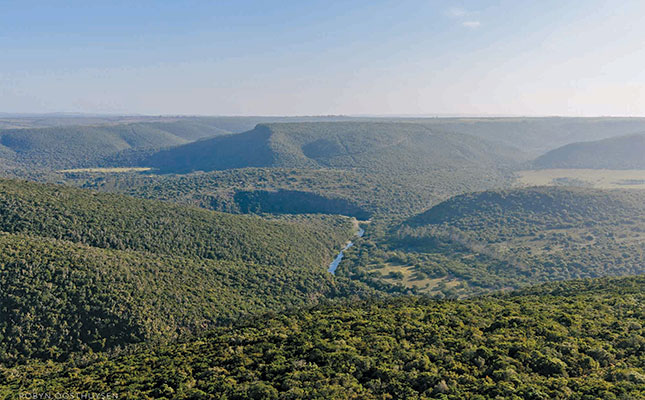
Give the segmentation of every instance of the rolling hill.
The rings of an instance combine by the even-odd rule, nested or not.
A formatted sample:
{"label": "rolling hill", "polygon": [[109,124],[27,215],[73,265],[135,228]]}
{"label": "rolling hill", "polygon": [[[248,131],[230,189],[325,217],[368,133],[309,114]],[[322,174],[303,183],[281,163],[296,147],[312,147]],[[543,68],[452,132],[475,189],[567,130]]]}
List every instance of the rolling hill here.
{"label": "rolling hill", "polygon": [[69,126],[27,129],[0,130],[0,157],[4,158],[30,168],[58,169],[94,166],[100,164],[103,158],[125,150],[155,149],[182,144],[203,137],[229,133],[216,127],[193,121],[179,121],[175,122],[161,122],[139,123],[93,126]]}
{"label": "rolling hill", "polygon": [[[537,230],[559,226],[565,227],[588,221],[600,222],[604,221],[633,219],[635,221],[644,217],[645,206],[642,202],[643,192],[607,191],[577,188],[551,187],[535,187],[531,188],[500,190],[460,195],[448,200],[409,220],[407,224],[411,226],[436,225],[445,224],[474,231],[483,226],[490,226],[500,232],[507,226],[529,230],[533,227]],[[517,230],[516,234],[524,234],[524,231]]]}
{"label": "rolling hill", "polygon": [[320,168],[353,169],[374,172],[410,172],[427,171],[441,167],[469,168],[474,166],[492,169],[496,167],[512,165],[515,155],[512,150],[466,135],[434,132],[419,124],[366,122],[332,122],[319,123],[260,124],[253,130],[239,134],[205,140],[161,151],[144,160],[142,165],[158,168],[162,172],[182,173],[201,170],[206,171],[251,167]]}
{"label": "rolling hill", "polygon": [[386,398],[497,399],[579,399],[642,398],[645,394],[645,332],[644,328],[645,280],[642,276],[552,284],[506,295],[488,296],[462,301],[433,301],[426,298],[412,297],[329,306],[321,306],[284,315],[249,319],[198,338],[188,339],[176,344],[157,346],[110,357],[100,356],[76,363],[37,365],[1,370],[0,385],[6,394],[47,392],[110,393],[134,399],[155,398],[195,399],[309,399]]}
{"label": "rolling hill", "polygon": [[[527,159],[564,145],[576,142],[602,139],[645,131],[645,121],[636,118],[363,118],[337,116],[322,117],[169,117],[54,115],[30,116],[7,116],[0,119],[0,156],[16,161],[30,168],[56,169],[134,164],[144,160],[159,164],[165,157],[176,165],[160,166],[173,171],[225,169],[239,166],[270,166],[275,165],[292,167],[313,165],[326,165],[331,151],[336,159],[328,161],[335,166],[359,165],[368,162],[359,155],[355,161],[346,157],[358,155],[355,144],[370,155],[374,150],[379,157],[390,158],[378,151],[378,147],[391,145],[415,130],[408,125],[416,125],[420,132],[451,132],[475,147],[479,146],[470,136],[476,136],[488,146],[495,142],[508,155],[508,147],[512,147],[517,159]],[[264,146],[250,149],[253,154],[237,163],[234,158],[218,162],[199,160],[187,163],[186,158],[193,150],[199,156],[199,147],[181,149],[149,158],[149,151],[186,144],[198,139],[229,133],[253,131],[257,124],[268,124],[273,132],[269,150]],[[253,140],[253,135],[245,135],[234,140],[219,142],[224,151],[212,153],[208,147],[203,149],[205,160],[211,154],[217,157],[231,157],[227,151],[244,145],[245,140]],[[450,151],[452,144],[440,141],[440,135],[431,140],[410,137],[411,142],[428,152],[428,147]],[[417,154],[414,147],[406,149],[403,143],[389,155],[406,157]],[[374,138],[367,137],[359,132],[368,126]],[[283,123],[294,124],[299,133],[284,127]],[[474,148],[464,143],[468,156]],[[276,152],[276,160],[263,158]],[[442,154],[420,152],[422,156]],[[256,133],[256,138],[262,141],[262,133]],[[346,136],[353,130],[355,134],[350,139]],[[386,131],[378,126],[389,125]],[[400,130],[401,135],[390,135]],[[289,136],[280,138],[282,132]]]}
{"label": "rolling hill", "polygon": [[554,168],[580,168],[603,169],[645,169],[645,134],[636,134],[590,142],[572,143],[551,151],[537,158],[533,163],[535,168],[545,169]]}
{"label": "rolling hill", "polygon": [[511,168],[517,164],[516,151],[463,134],[434,132],[418,124],[382,122],[319,122],[313,123],[263,124],[248,132],[207,139],[160,151],[135,165],[155,168],[160,176],[101,177],[95,180],[91,177],[72,176],[73,181],[103,190],[115,190],[137,196],[187,202],[209,208],[235,212],[332,212],[364,218],[371,215],[409,214],[421,211],[429,202],[433,203],[455,194],[504,186],[512,180]]}
{"label": "rolling hill", "polygon": [[6,180],[0,180],[0,345],[0,358],[5,365],[32,359],[63,359],[77,352],[106,350],[144,341],[165,340],[253,312],[282,309],[316,302],[325,297],[350,296],[361,289],[350,282],[334,279],[326,271],[326,266],[338,250],[353,233],[352,223],[347,218],[326,216],[293,218],[281,221],[269,221],[256,217],[230,215],[158,202],[63,187]]}
{"label": "rolling hill", "polygon": [[514,147],[532,157],[536,157],[546,152],[574,142],[599,140],[638,133],[645,131],[645,118],[585,118],[563,117],[536,117],[534,118],[430,118],[405,120],[411,122],[421,124],[433,129],[451,132],[459,132]]}
{"label": "rolling hill", "polygon": [[31,171],[35,168],[47,170],[92,167],[109,167],[117,165],[128,165],[145,157],[154,150],[181,145],[203,138],[246,131],[262,121],[318,121],[343,120],[343,117],[144,117],[67,116],[45,115],[40,117],[36,116],[6,119],[6,126],[14,128],[4,128],[0,118],[0,159],[14,162],[19,166]]}
{"label": "rolling hill", "polygon": [[[232,215],[148,200],[142,200],[120,195],[100,194],[90,191],[7,180],[0,180],[0,230],[9,233],[19,233],[72,241],[96,247],[123,250],[134,250],[162,254],[285,265],[320,265],[330,254],[330,248],[336,248],[342,241],[326,237],[330,232],[323,227],[319,230],[292,223],[269,222],[257,217]],[[343,217],[329,217],[347,235],[349,223]],[[299,237],[303,243],[290,239]]]}
{"label": "rolling hill", "polygon": [[370,233],[346,253],[345,259],[338,269],[338,273],[363,280],[380,288],[385,284],[393,285],[389,289],[414,290],[440,295],[458,296],[476,294],[492,289],[514,288],[546,281],[645,273],[645,191],[606,191],[590,189],[557,187],[537,187],[520,189],[487,191],[456,196],[439,204],[380,235],[370,237]]}

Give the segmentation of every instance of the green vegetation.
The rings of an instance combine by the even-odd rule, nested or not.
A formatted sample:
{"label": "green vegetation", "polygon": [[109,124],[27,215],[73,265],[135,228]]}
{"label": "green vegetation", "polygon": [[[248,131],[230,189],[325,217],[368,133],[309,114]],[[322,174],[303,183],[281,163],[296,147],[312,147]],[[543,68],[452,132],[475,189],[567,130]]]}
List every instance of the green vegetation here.
{"label": "green vegetation", "polygon": [[349,282],[333,279],[323,266],[273,266],[230,261],[219,261],[136,252],[100,249],[59,240],[4,234],[0,238],[0,277],[2,284],[0,291],[0,362],[6,365],[37,359],[66,359],[70,355],[115,349],[131,343],[164,341],[230,321],[238,317],[267,310],[280,310],[314,303],[324,298],[353,297],[362,290]]}
{"label": "green vegetation", "polygon": [[140,197],[170,200],[228,212],[337,213],[365,218],[371,215],[410,215],[455,194],[504,186],[511,182],[512,174],[510,168],[516,164],[514,151],[504,147],[462,134],[435,132],[419,124],[383,122],[322,122],[314,123],[264,124],[249,132],[212,138],[160,151],[137,165],[156,167],[161,172],[181,173],[202,170],[211,172],[164,176],[69,174],[65,178],[83,186],[108,191],[117,191]]}
{"label": "green vegetation", "polygon": [[206,336],[174,344],[142,349],[112,357],[98,356],[86,362],[29,366],[3,370],[0,381],[7,393],[108,392],[131,398],[276,399],[418,399],[431,398],[454,399],[636,399],[645,396],[645,331],[644,327],[645,277],[625,279],[609,279],[553,284],[507,295],[489,296],[463,301],[433,301],[426,298],[408,297],[393,300],[318,307],[288,314],[243,321],[230,328],[219,329]]}
{"label": "green vegetation", "polygon": [[256,217],[239,216],[110,194],[101,194],[90,191],[7,180],[0,180],[0,230],[10,233],[22,233],[71,241],[97,247],[121,250],[135,250],[163,254],[214,259],[236,260],[275,265],[322,265],[350,235],[351,223],[343,217],[326,217],[329,226],[308,226],[292,223],[269,222]]}
{"label": "green vegetation", "polygon": [[323,297],[347,297],[362,291],[356,284],[332,278],[325,267],[354,231],[349,218],[330,216],[301,216],[272,222],[255,217],[229,215],[152,201],[49,185],[3,180],[0,184],[0,231],[4,232],[0,237],[0,361],[9,364],[34,359],[64,359],[73,353],[111,349],[131,343],[168,339],[254,312],[283,309],[319,301]]}
{"label": "green vegetation", "polygon": [[[512,288],[540,282],[612,275],[641,274],[645,272],[645,191],[604,191],[576,188],[541,187],[498,191],[491,191],[457,196],[440,204],[394,228],[369,229],[367,235],[348,251],[337,273],[365,281],[381,289],[404,292],[409,289],[444,296],[472,295],[494,289]],[[397,271],[404,275],[397,281],[391,273]]]}
{"label": "green vegetation", "polygon": [[328,213],[348,215],[362,219],[374,215],[389,217],[395,215],[411,215],[455,194],[494,187],[501,187],[510,181],[510,177],[503,174],[484,175],[468,169],[440,170],[423,174],[393,175],[334,169],[243,168],[239,169],[180,175],[145,176],[138,174],[69,173],[60,178],[70,184],[108,192],[117,192],[143,198],[158,199],[192,205],[215,210],[236,213],[246,212],[317,213]]}
{"label": "green vegetation", "polygon": [[590,142],[572,143],[551,151],[537,158],[532,164],[537,168],[581,168],[604,169],[645,169],[645,134],[635,134]]}
{"label": "green vegetation", "polygon": [[502,166],[513,165],[514,155],[511,150],[467,135],[433,131],[419,124],[400,123],[352,122],[261,124],[251,131],[240,134],[218,137],[161,151],[144,160],[142,166],[156,167],[163,172],[176,172],[207,171],[249,167],[327,168],[356,169],[371,172],[425,172],[438,167],[452,167],[461,168],[474,167],[492,169]]}
{"label": "green vegetation", "polygon": [[43,116],[39,118],[0,118],[0,160],[10,165],[14,175],[19,176],[31,177],[35,169],[48,170],[101,167],[137,166],[136,162],[156,150],[188,143],[199,139],[250,130],[261,121],[288,121],[327,120],[331,118],[232,117],[68,117]]}
{"label": "green vegetation", "polygon": [[[327,117],[113,117],[51,116],[0,118],[0,159],[17,162],[22,167],[52,169],[95,167],[135,166],[149,156],[150,150],[179,145],[203,138],[229,133],[238,133],[253,130],[256,125],[288,122],[294,126],[300,121],[310,134],[318,129],[324,134],[298,151],[298,143],[278,138],[270,145],[275,145],[270,152],[285,156],[278,165],[292,167],[300,166],[303,160],[300,152],[304,150],[306,158],[319,152],[332,151],[345,145],[364,144],[373,150],[375,145],[389,143],[382,138],[370,143],[362,139],[358,141],[335,137],[337,132],[329,131],[324,122],[334,121],[366,126],[388,124],[403,132],[412,130],[409,126],[432,132],[450,132],[473,143],[473,136],[484,140],[484,143],[495,143],[513,147],[515,156],[524,160],[573,142],[603,139],[645,131],[645,120],[637,118],[418,118],[414,119]],[[196,160],[182,166],[181,158],[187,149],[164,153],[165,160],[172,160],[175,165],[161,165],[163,169],[185,170],[222,168],[218,164],[208,165],[207,159]],[[245,160],[240,166],[265,166],[273,161],[259,157],[263,152],[255,147],[254,158]],[[339,158],[333,162],[339,165],[364,161]],[[436,155],[442,155],[441,148],[450,149],[439,142]],[[232,158],[224,162],[228,169],[236,161]],[[236,141],[238,145],[243,139],[242,135]],[[414,154],[406,150],[399,154]],[[164,161],[155,156],[154,160]],[[253,148],[258,143],[250,143]]]}
{"label": "green vegetation", "polygon": [[[250,117],[80,117],[0,119],[0,136],[0,174],[76,187],[0,179],[0,398],[23,394],[116,393],[125,398],[302,399],[318,398],[417,399],[631,399],[645,396],[645,278],[580,280],[576,279],[645,274],[645,191],[601,191],[591,187],[637,187],[645,182],[640,170],[547,170],[521,171],[535,155],[574,141],[600,139],[645,131],[645,119],[511,118],[395,119],[328,117],[276,118]],[[558,148],[535,161],[564,160],[627,168],[642,162],[642,134]],[[333,276],[326,267],[350,238],[354,241]],[[517,184],[547,183],[555,186],[507,189]],[[361,239],[354,236],[358,225],[367,231]]]}
{"label": "green vegetation", "polygon": [[104,158],[125,150],[154,149],[186,143],[197,138],[226,133],[216,128],[193,122],[185,121],[181,122],[149,123],[137,123],[117,125],[87,126],[70,126],[30,129],[0,130],[0,155],[5,159],[30,168],[56,169],[88,167],[98,166]]}

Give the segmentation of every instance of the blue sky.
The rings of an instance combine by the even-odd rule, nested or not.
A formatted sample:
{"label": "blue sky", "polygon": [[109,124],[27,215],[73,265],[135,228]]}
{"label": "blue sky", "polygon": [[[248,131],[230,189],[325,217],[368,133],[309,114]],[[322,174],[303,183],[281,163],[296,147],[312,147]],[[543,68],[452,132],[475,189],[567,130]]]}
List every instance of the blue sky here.
{"label": "blue sky", "polygon": [[413,114],[422,115],[645,115],[645,1],[406,1],[103,1],[0,1],[0,112],[61,112],[230,115]]}

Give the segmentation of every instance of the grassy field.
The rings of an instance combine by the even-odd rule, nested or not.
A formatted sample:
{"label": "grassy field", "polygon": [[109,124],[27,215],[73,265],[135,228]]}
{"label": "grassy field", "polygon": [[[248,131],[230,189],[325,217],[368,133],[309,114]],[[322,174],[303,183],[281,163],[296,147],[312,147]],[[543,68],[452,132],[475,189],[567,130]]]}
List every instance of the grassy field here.
{"label": "grassy field", "polygon": [[403,265],[399,265],[388,261],[383,267],[370,269],[371,271],[379,273],[378,278],[389,284],[400,284],[408,288],[415,288],[421,293],[432,295],[438,293],[439,289],[454,288],[458,286],[462,281],[451,277],[429,278],[422,273],[420,269],[415,266]]}
{"label": "grassy field", "polygon": [[618,170],[596,169],[545,169],[543,170],[526,170],[518,172],[518,179],[517,183],[522,186],[564,185],[592,187],[602,189],[645,189],[645,170]]}

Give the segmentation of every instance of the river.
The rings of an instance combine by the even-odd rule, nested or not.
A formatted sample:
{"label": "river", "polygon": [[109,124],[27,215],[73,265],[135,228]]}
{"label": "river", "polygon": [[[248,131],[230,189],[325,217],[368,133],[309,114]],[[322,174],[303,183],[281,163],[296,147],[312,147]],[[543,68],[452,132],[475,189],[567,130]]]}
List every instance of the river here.
{"label": "river", "polygon": [[[336,257],[330,264],[328,270],[331,274],[335,274],[335,272],[337,268],[344,256],[344,252],[348,249],[353,246],[353,242],[349,241]],[[359,226],[356,236],[360,238],[364,235],[365,231],[361,228]]]}

